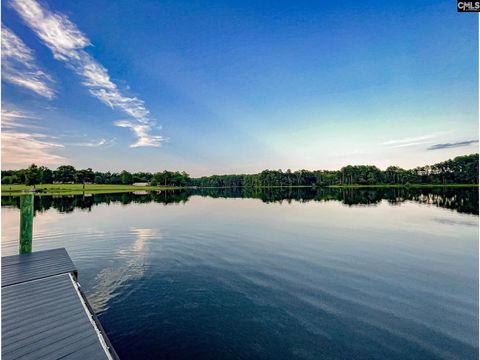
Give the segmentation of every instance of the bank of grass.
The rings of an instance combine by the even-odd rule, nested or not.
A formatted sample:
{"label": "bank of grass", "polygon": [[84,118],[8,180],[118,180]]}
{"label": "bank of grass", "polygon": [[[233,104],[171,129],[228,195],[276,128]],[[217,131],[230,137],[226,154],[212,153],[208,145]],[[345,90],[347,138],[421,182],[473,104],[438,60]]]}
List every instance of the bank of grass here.
{"label": "bank of grass", "polygon": [[[39,184],[34,187],[42,191],[34,193],[39,196],[46,195],[71,195],[94,194],[100,194],[119,193],[141,191],[156,191],[178,189],[178,187],[152,186],[115,185],[103,184],[86,184],[84,189],[83,184]],[[1,185],[1,192],[2,196],[9,195],[14,196],[24,194],[24,190],[33,189],[33,186],[22,185],[18,185]]]}
{"label": "bank of grass", "polygon": [[368,185],[364,185],[354,184],[352,185],[332,185],[327,187],[332,188],[400,188],[404,189],[413,188],[472,188],[479,187],[479,184],[386,184]]}
{"label": "bank of grass", "polygon": [[[42,190],[35,195],[71,195],[94,194],[101,194],[118,193],[142,191],[156,191],[181,189],[181,187],[149,186],[118,185],[100,184],[87,184],[84,188],[82,184],[38,184],[34,188]],[[467,188],[478,187],[478,184],[393,184],[379,184],[377,185],[336,185],[326,186],[330,188],[344,189],[349,188],[422,188]],[[24,190],[33,189],[33,186],[19,185],[1,185],[1,194],[4,196],[17,196],[25,193]],[[263,188],[267,189],[272,188],[287,188],[287,186],[269,186]],[[291,186],[297,188],[310,188],[313,186]]]}

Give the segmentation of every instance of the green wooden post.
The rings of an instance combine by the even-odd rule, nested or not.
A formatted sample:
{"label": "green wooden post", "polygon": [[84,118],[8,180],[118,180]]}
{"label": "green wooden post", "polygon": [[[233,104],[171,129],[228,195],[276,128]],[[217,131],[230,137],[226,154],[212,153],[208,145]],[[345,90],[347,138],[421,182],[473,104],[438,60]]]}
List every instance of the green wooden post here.
{"label": "green wooden post", "polygon": [[33,222],[34,204],[34,194],[28,194],[20,196],[20,235],[19,250],[20,254],[27,253],[32,253]]}

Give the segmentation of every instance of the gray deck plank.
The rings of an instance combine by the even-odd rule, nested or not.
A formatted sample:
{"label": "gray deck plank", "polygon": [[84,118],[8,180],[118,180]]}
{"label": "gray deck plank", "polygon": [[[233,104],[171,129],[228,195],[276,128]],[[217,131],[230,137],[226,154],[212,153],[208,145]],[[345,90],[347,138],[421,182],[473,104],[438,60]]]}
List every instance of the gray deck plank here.
{"label": "gray deck plank", "polygon": [[[2,359],[25,359],[109,359],[107,352],[99,339],[99,335],[90,319],[90,315],[82,302],[80,294],[72,281],[70,273],[76,270],[65,249],[50,251],[25,255],[2,258]],[[31,271],[40,271],[40,274],[30,274]],[[8,269],[6,277],[3,273],[4,269]],[[52,259],[52,256],[58,256],[59,260]]]}
{"label": "gray deck plank", "polygon": [[98,351],[95,350],[97,349],[89,349],[89,351],[81,353],[77,352],[72,353],[58,359],[65,360],[87,360],[85,359],[92,360],[99,360],[103,359],[103,358],[99,356]]}
{"label": "gray deck plank", "polygon": [[29,254],[13,255],[2,258],[2,287],[16,284],[28,281],[47,277],[64,273],[76,272],[77,271],[67,252],[64,248],[35,252]]}
{"label": "gray deck plank", "polygon": [[37,331],[27,336],[22,333],[22,336],[17,339],[10,344],[6,345],[3,345],[5,353],[9,353],[24,347],[35,344],[35,346],[39,346],[46,338],[53,337],[57,337],[59,333],[64,334],[68,334],[71,332],[80,332],[90,324],[85,324],[81,318],[77,318],[70,323],[65,323],[59,326],[51,326],[50,325],[48,329],[44,329],[40,332]]}
{"label": "gray deck plank", "polygon": [[[49,353],[58,348],[58,347],[70,350],[70,347],[66,346],[68,341],[74,341],[76,342],[81,341],[81,337],[84,331],[88,332],[89,325],[85,324],[76,328],[70,328],[61,332],[47,332],[38,338],[29,342],[24,342],[22,346],[9,349],[4,349],[5,356],[11,356],[16,359],[31,355],[40,357],[42,352]],[[95,339],[94,335],[89,334],[83,335],[91,339]],[[57,343],[52,343],[52,339],[56,339]]]}
{"label": "gray deck plank", "polygon": [[[105,359],[104,355],[100,357],[101,353],[103,350],[100,345],[97,339],[93,338],[89,338],[78,342],[74,342],[67,352],[65,349],[60,348],[44,357],[36,357],[25,359],[23,360],[49,360],[52,358],[59,359],[71,355],[75,354],[79,355],[84,353],[85,356],[81,358],[85,360],[87,359],[89,360],[93,358],[101,359]],[[87,353],[90,353],[95,352],[95,356],[90,355],[89,357],[85,357]]]}
{"label": "gray deck plank", "polygon": [[25,261],[24,259],[30,258],[39,259],[46,258],[48,259],[54,256],[61,256],[68,255],[65,248],[58,248],[54,249],[40,251],[36,251],[31,253],[20,254],[2,257],[2,262],[7,265],[9,265]]}

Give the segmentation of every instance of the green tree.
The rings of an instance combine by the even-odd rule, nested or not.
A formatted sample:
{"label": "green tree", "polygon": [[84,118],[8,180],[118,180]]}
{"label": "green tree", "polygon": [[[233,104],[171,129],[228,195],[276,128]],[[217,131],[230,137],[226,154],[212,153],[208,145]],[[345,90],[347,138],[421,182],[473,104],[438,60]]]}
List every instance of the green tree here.
{"label": "green tree", "polygon": [[133,183],[133,178],[132,174],[124,170],[123,170],[120,175],[120,177],[122,184],[127,185],[128,183],[128,185]]}
{"label": "green tree", "polygon": [[39,184],[40,182],[40,169],[34,164],[33,163],[30,167],[25,170],[25,184],[28,185],[32,185]]}
{"label": "green tree", "polygon": [[73,166],[69,165],[62,165],[57,168],[54,172],[54,181],[62,183],[73,183],[75,180],[76,169]]}
{"label": "green tree", "polygon": [[48,168],[44,166],[42,166],[39,168],[40,174],[40,183],[45,184],[51,184],[53,181],[53,171]]}
{"label": "green tree", "polygon": [[19,180],[17,176],[15,175],[7,175],[2,178],[2,184],[18,184],[19,182]]}

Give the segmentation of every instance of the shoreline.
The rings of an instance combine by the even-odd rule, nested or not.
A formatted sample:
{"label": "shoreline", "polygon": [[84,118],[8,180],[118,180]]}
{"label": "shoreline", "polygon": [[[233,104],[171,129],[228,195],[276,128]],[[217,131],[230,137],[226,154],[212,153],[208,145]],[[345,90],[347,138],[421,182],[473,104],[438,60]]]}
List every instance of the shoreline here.
{"label": "shoreline", "polygon": [[[40,189],[40,191],[34,194],[40,196],[84,195],[120,193],[128,193],[140,191],[165,191],[195,189],[215,189],[242,188],[242,186],[232,187],[205,187],[187,186],[183,187],[165,186],[141,186],[126,185],[94,184],[85,185],[84,189],[82,184],[37,184],[34,189]],[[256,189],[269,189],[310,188],[315,189],[319,188],[336,189],[386,189],[390,188],[394,189],[443,188],[478,188],[480,184],[380,184],[366,185],[354,184],[352,185],[338,185],[318,186],[314,185],[300,186],[296,185],[292,186],[268,186],[256,187]],[[33,189],[33,186],[14,184],[16,185],[1,185],[1,196],[20,196],[28,193],[23,190]]]}

